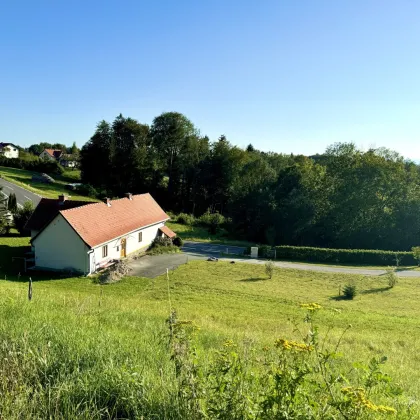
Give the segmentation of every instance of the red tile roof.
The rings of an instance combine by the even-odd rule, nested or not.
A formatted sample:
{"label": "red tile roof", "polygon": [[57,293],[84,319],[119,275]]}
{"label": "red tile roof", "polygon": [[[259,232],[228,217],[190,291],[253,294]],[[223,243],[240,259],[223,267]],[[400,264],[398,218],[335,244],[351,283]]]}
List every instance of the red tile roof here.
{"label": "red tile roof", "polygon": [[92,203],[87,201],[79,201],[67,200],[60,204],[58,199],[52,199],[42,198],[31,217],[26,224],[25,229],[32,230],[40,230],[56,217],[60,210],[65,210],[86,205]]}
{"label": "red tile roof", "polygon": [[168,237],[172,239],[172,238],[176,237],[176,233],[172,231],[169,227],[165,226],[162,227],[158,229]]}
{"label": "red tile roof", "polygon": [[51,157],[56,158],[56,159],[60,157],[63,152],[59,149],[47,149],[43,150],[46,151]]}
{"label": "red tile roof", "polygon": [[88,246],[93,247],[125,235],[140,228],[155,224],[169,219],[169,217],[149,194],[132,195],[132,200],[125,198],[110,201],[110,206],[104,203],[95,203],[80,207],[68,210],[60,211],[61,214],[73,228]]}

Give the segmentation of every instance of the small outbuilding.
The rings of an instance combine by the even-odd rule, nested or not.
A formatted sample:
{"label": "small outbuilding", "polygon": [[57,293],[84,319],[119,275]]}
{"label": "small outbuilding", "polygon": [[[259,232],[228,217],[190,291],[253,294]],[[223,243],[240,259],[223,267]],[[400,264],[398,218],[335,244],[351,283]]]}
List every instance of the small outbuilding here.
{"label": "small outbuilding", "polygon": [[88,275],[107,265],[111,262],[123,258],[132,253],[148,248],[155,238],[159,236],[175,237],[175,233],[164,224],[170,218],[157,203],[150,194],[143,194],[137,195],[127,194],[126,198],[114,200],[107,199],[103,202],[87,204],[67,209],[58,210],[57,214],[41,229],[32,237],[31,241],[35,256],[35,268],[46,270],[70,270]]}

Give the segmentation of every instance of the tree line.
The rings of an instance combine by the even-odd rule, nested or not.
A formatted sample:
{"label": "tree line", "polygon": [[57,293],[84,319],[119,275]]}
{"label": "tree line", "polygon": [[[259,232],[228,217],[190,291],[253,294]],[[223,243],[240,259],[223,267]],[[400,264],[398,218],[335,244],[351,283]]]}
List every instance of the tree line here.
{"label": "tree line", "polygon": [[95,188],[99,195],[121,196],[126,192],[141,193],[150,192],[166,210],[200,215],[208,211],[221,213],[230,221],[228,227],[236,237],[273,245],[299,245],[340,248],[407,250],[420,242],[420,166],[387,149],[379,148],[361,151],[354,144],[340,143],[330,146],[323,154],[310,157],[259,151],[250,144],[245,150],[232,145],[224,135],[214,142],[202,134],[185,115],[168,111],[156,117],[150,126],[119,114],[112,123],[101,120],[90,140],[81,148],[80,161],[83,182]]}

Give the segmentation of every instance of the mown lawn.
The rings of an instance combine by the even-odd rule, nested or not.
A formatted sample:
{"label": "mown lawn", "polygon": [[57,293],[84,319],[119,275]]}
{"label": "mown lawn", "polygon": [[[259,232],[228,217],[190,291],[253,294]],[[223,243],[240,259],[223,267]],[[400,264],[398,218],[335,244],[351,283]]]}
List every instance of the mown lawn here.
{"label": "mown lawn", "polygon": [[[11,256],[22,254],[28,242],[26,238],[0,238],[0,279],[7,273],[8,281],[0,281],[0,340],[3,344],[3,352],[10,351],[8,366],[0,362],[0,376],[13,375],[17,378],[0,406],[0,417],[9,418],[15,410],[38,417],[38,409],[47,410],[50,417],[77,415],[77,403],[91,407],[109,406],[116,397],[120,399],[121,417],[133,415],[123,411],[134,387],[138,386],[143,409],[136,416],[155,414],[157,418],[177,418],[176,413],[170,414],[173,400],[174,374],[167,349],[167,329],[165,322],[172,304],[181,319],[194,321],[200,328],[198,339],[198,354],[203,357],[228,339],[260,349],[266,345],[272,345],[276,338],[299,339],[294,323],[305,329],[301,321],[304,315],[299,303],[316,302],[324,307],[315,316],[321,338],[328,332],[328,344],[336,343],[343,330],[352,325],[341,341],[340,349],[346,362],[366,362],[373,357],[385,355],[389,358],[384,370],[404,389],[404,398],[417,404],[420,394],[419,349],[420,343],[420,290],[418,279],[402,278],[394,289],[388,289],[385,278],[316,273],[293,270],[276,270],[273,279],[268,279],[262,266],[222,262],[193,261],[170,273],[169,292],[165,275],[154,280],[129,277],[114,285],[100,286],[88,278],[77,278],[48,280],[53,276],[33,276],[33,301],[28,303],[26,277],[17,282],[17,267],[11,268]],[[335,300],[340,287],[350,281],[356,282],[360,292],[354,301]],[[30,369],[41,370],[46,377],[37,385],[25,378]],[[37,399],[28,397],[38,388]]]}
{"label": "mown lawn", "polygon": [[68,195],[75,200],[98,201],[92,198],[75,194],[71,191],[65,188],[66,184],[80,181],[80,171],[77,170],[73,171],[67,171],[62,175],[53,175],[52,177],[55,181],[54,183],[50,184],[32,181],[32,175],[38,173],[15,168],[4,167],[0,167],[0,176],[7,180],[16,184],[45,198],[57,198],[58,195],[64,193]]}

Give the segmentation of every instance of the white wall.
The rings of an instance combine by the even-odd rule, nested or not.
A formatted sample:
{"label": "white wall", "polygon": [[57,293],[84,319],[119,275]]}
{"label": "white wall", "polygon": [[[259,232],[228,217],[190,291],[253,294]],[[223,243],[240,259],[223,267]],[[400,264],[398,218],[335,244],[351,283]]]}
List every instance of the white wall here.
{"label": "white wall", "polygon": [[44,151],[38,156],[42,159],[55,160],[57,160],[45,151]]}
{"label": "white wall", "polygon": [[[132,253],[146,248],[151,244],[158,234],[158,229],[164,225],[164,223],[159,223],[152,226],[137,230],[131,233],[118,238],[97,247],[92,251],[94,251],[90,256],[90,261],[91,273],[95,272],[98,267],[113,259],[120,259],[121,255],[121,239],[126,237],[126,254],[128,255]],[[108,245],[108,255],[104,259],[102,256],[102,249],[104,245]],[[143,231],[142,242],[138,243],[138,233]]]}
{"label": "white wall", "polygon": [[35,266],[39,268],[59,270],[68,269],[72,269],[83,273],[87,273],[89,268],[88,263],[88,253],[89,249],[60,213],[59,213],[54,220],[37,236],[33,242],[35,250]]}
{"label": "white wall", "polygon": [[19,150],[14,146],[13,146],[8,145],[3,148],[3,156],[7,158],[18,158],[19,156]]}

